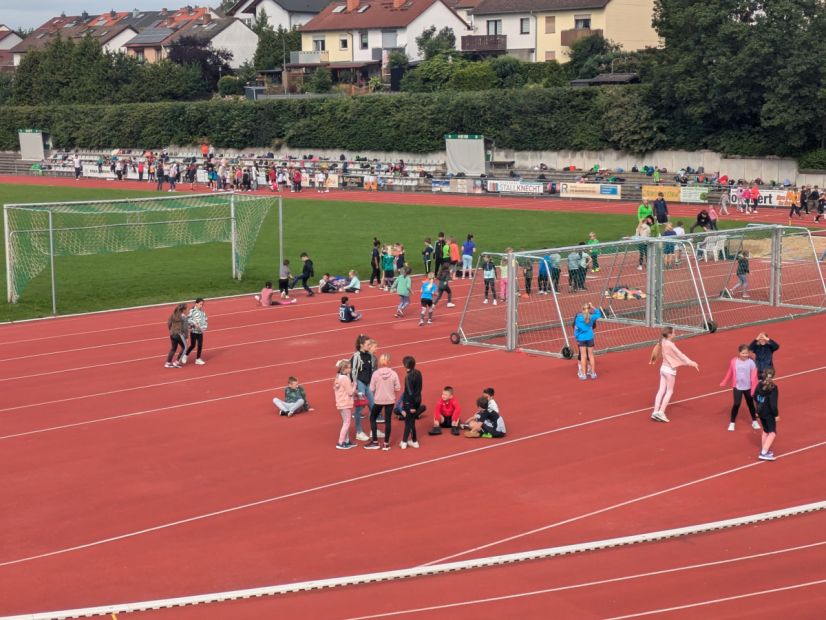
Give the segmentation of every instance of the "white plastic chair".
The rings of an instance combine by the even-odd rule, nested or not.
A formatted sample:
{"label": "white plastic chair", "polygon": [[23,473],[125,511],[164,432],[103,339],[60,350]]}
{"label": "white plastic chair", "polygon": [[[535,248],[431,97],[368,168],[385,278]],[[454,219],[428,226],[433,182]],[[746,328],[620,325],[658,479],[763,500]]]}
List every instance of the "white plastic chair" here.
{"label": "white plastic chair", "polygon": [[697,245],[697,251],[698,259],[701,258],[707,263],[710,253],[713,257],[716,262],[721,253],[725,259],[725,238],[714,236],[710,236]]}

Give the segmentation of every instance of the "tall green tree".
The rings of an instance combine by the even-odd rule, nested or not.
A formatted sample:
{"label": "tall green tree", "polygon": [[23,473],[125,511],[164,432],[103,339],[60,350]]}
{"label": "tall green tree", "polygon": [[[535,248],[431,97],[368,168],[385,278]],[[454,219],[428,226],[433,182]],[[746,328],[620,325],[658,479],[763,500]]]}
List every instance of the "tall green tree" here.
{"label": "tall green tree", "polygon": [[210,94],[216,91],[218,81],[222,75],[229,75],[232,71],[228,62],[232,59],[232,54],[229,50],[213,48],[210,41],[199,37],[183,36],[173,42],[170,46],[168,54],[168,60],[183,65],[195,65],[200,69],[204,82],[204,94]]}
{"label": "tall green tree", "polygon": [[566,68],[571,79],[581,78],[585,79],[594,77],[600,73],[608,71],[612,60],[620,55],[620,46],[606,39],[601,34],[594,34],[575,41],[570,47],[569,58]]}
{"label": "tall green tree", "polygon": [[448,27],[444,27],[437,32],[436,26],[433,26],[423,31],[421,35],[416,38],[416,43],[420,54],[426,61],[442,53],[456,49],[456,37],[454,31]]}

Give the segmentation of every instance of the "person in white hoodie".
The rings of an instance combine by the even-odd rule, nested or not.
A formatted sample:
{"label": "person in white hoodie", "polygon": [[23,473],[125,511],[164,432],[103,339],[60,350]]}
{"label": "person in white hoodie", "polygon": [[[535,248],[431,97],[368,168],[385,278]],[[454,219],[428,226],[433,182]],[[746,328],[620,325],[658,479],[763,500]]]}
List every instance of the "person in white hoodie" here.
{"label": "person in white hoodie", "polygon": [[195,365],[204,365],[205,363],[202,358],[203,338],[203,332],[207,330],[208,324],[207,316],[204,310],[204,299],[199,297],[195,300],[195,304],[187,318],[189,324],[190,342],[188,347],[180,360],[181,364],[185,364],[187,360],[187,356],[197,347]]}
{"label": "person in white hoodie", "polygon": [[[372,438],[370,442],[363,447],[374,450],[381,448],[385,451],[389,451],[391,444],[391,425],[393,414],[393,409],[398,399],[398,394],[401,388],[400,380],[397,373],[389,367],[390,363],[390,354],[382,354],[379,359],[379,368],[374,372],[370,381],[370,388],[374,396],[374,402],[371,412],[370,418]],[[384,443],[381,447],[378,442],[378,416],[384,409],[385,431]]]}

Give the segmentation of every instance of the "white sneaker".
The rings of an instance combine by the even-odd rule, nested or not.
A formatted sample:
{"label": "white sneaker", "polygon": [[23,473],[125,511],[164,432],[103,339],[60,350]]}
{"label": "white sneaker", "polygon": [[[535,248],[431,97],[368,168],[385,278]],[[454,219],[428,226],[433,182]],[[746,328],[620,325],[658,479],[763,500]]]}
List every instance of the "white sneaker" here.
{"label": "white sneaker", "polygon": [[183,354],[179,359],[179,363],[184,366],[187,362],[187,355]]}
{"label": "white sneaker", "polygon": [[408,444],[410,447],[418,449],[420,446],[420,444],[416,441],[409,441]]}
{"label": "white sneaker", "polygon": [[642,271],[643,269],[643,268],[640,264],[637,268],[638,271]]}
{"label": "white sneaker", "polygon": [[400,444],[399,443],[401,449],[403,450],[407,448],[407,442],[402,441]]}
{"label": "white sneaker", "polygon": [[488,304],[488,300],[486,297],[483,301],[483,304]]}
{"label": "white sneaker", "polygon": [[449,301],[446,305],[446,307],[450,308],[455,307],[455,304],[450,302]]}
{"label": "white sneaker", "polygon": [[195,362],[196,365],[205,365],[205,363],[202,359],[198,358],[197,358]]}
{"label": "white sneaker", "polygon": [[733,431],[735,430],[735,422],[734,424],[733,422],[728,425],[728,431],[732,432]]}
{"label": "white sneaker", "polygon": [[759,422],[757,420],[753,420],[752,423],[752,428],[756,430],[761,430],[761,426]]}
{"label": "white sneaker", "polygon": [[260,299],[261,301],[260,295],[255,295],[254,298],[256,302],[260,304]]}
{"label": "white sneaker", "polygon": [[493,301],[493,305],[497,305],[497,301],[495,298]]}
{"label": "white sneaker", "polygon": [[377,430],[377,438],[381,439],[385,437],[385,435],[382,430]]}
{"label": "white sneaker", "polygon": [[370,437],[366,434],[363,432],[361,432],[356,435],[356,440],[361,441],[369,441]]}

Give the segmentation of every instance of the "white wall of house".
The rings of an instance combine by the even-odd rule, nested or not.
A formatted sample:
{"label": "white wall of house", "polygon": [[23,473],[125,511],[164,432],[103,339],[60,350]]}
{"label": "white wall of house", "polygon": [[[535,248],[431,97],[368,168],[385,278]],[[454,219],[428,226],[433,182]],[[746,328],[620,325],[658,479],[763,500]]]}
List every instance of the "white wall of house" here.
{"label": "white wall of house", "polygon": [[406,29],[400,30],[399,39],[399,46],[406,45],[406,53],[411,60],[421,60],[415,38],[420,37],[423,31],[435,25],[438,31],[445,27],[449,27],[454,31],[457,50],[461,45],[461,36],[471,34],[466,23],[444,4],[440,1],[437,1],[410,23]]}
{"label": "white wall of house", "polygon": [[[271,26],[276,29],[280,26],[288,30],[306,23],[316,15],[312,13],[290,13],[273,0],[263,0],[255,9],[257,16],[262,10],[265,11]],[[243,14],[239,10],[235,17],[248,16],[255,20],[250,14]],[[247,5],[240,8],[244,9]]]}
{"label": "white wall of house", "polygon": [[229,63],[232,68],[238,68],[244,63],[253,59],[257,45],[258,38],[256,34],[251,30],[242,22],[236,19],[233,23],[217,34],[212,40],[212,47],[218,49],[223,48],[232,52],[233,57]]}
{"label": "white wall of house", "polygon": [[23,39],[15,33],[12,33],[0,40],[0,50],[8,50],[20,43]]}
{"label": "white wall of house", "polygon": [[126,50],[123,46],[138,34],[137,31],[131,28],[127,28],[122,32],[108,41],[103,46],[104,50],[111,53],[126,52]]}
{"label": "white wall of house", "polygon": [[[475,18],[473,35],[488,35],[488,21],[501,21],[501,34],[507,36],[507,51],[524,50],[535,50],[536,44],[536,18],[528,13],[520,14],[478,15]],[[527,33],[522,33],[523,20],[527,20]],[[535,60],[533,52],[531,51],[529,61]]]}
{"label": "white wall of house", "polygon": [[373,60],[373,48],[382,48],[382,33],[380,29],[367,30],[368,40],[368,44],[367,49],[360,49],[360,35],[362,31],[353,31],[353,61],[369,61]]}
{"label": "white wall of house", "polygon": [[291,13],[289,21],[289,26],[285,25],[285,28],[289,29],[291,28],[300,26],[310,21],[317,14],[309,13]]}

